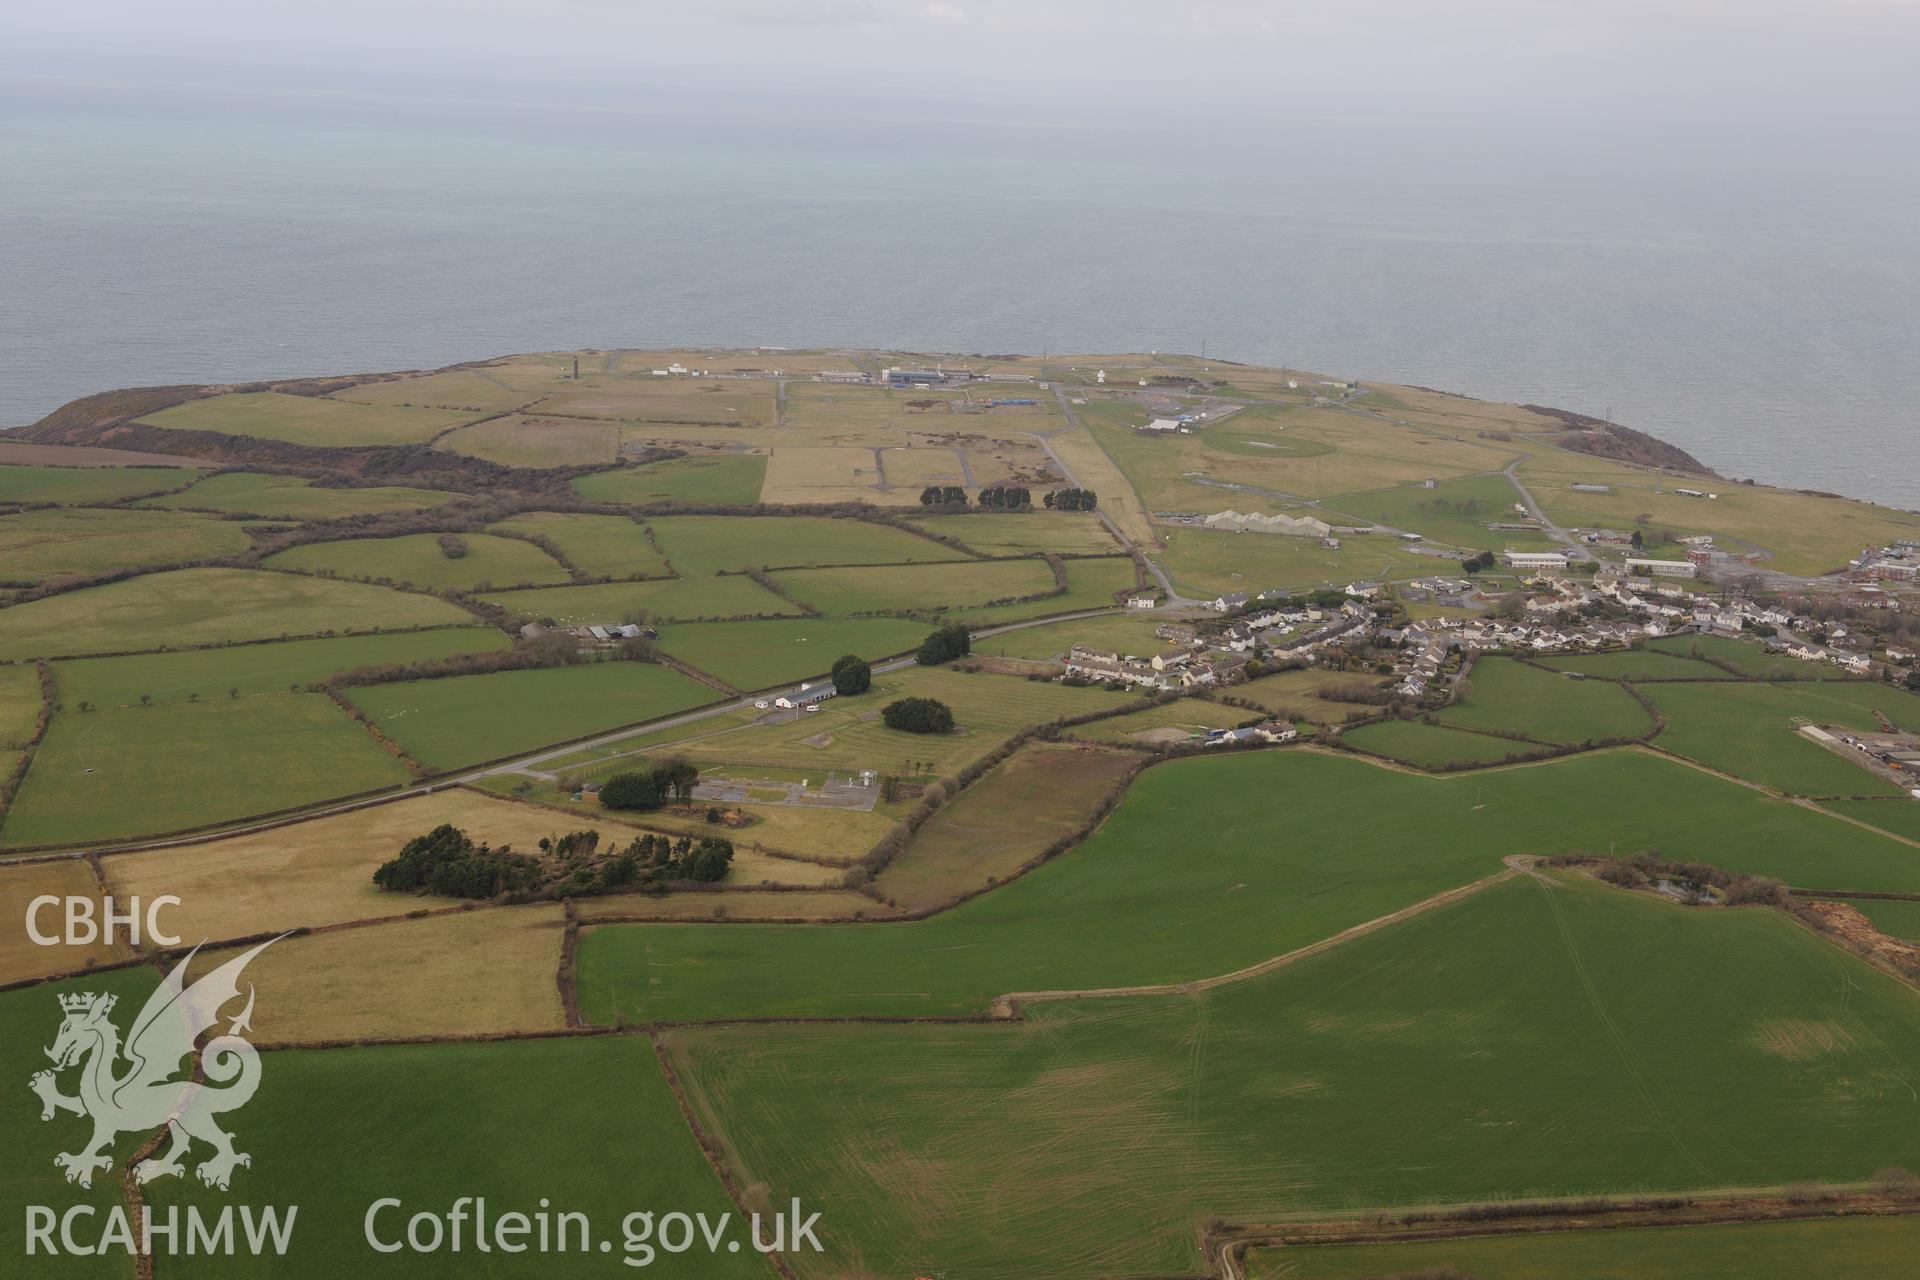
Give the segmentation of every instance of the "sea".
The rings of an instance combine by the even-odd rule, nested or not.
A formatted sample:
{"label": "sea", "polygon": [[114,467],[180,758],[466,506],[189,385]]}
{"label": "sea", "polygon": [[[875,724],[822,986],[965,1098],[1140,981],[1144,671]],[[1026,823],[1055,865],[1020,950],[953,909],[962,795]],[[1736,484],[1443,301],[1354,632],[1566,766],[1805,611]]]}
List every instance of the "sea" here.
{"label": "sea", "polygon": [[1717,125],[1682,135],[1652,125],[1613,131],[1534,119],[1529,112],[1472,121],[1356,113],[1217,120],[1126,118],[989,103],[916,104],[649,91],[567,100],[502,87],[412,96],[368,88],[268,91],[17,75],[0,80],[0,426],[26,425],[70,398],[109,387],[424,367],[525,350],[663,345],[854,346],[959,352],[1169,351],[1401,382],[1606,416],[1679,444],[1722,473],[1920,508],[1920,184],[1910,123],[1835,135]]}

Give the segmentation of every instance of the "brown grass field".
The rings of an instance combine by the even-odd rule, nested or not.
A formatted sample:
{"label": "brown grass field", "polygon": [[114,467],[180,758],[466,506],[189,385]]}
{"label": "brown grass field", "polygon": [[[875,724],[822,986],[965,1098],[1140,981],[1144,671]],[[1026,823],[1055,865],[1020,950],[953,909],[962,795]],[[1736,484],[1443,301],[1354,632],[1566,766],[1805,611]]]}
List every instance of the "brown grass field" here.
{"label": "brown grass field", "polygon": [[[259,1042],[281,1043],[360,1038],[391,1038],[548,1030],[565,1025],[556,982],[562,939],[563,909],[555,903],[493,908],[287,938],[272,945],[249,965],[246,976],[260,994],[252,1023]],[[195,977],[236,952],[203,952],[189,972]]]}
{"label": "brown grass field", "polygon": [[1276,714],[1287,715],[1321,724],[1339,724],[1352,711],[1372,711],[1369,705],[1344,702],[1323,695],[1330,688],[1377,683],[1377,678],[1319,668],[1307,668],[1268,676],[1225,690],[1230,696],[1245,699]]}
{"label": "brown grass field", "polygon": [[849,920],[859,916],[874,918],[889,914],[887,908],[862,894],[846,891],[792,892],[762,892],[752,890],[722,893],[688,893],[661,898],[635,894],[582,899],[575,905],[580,920],[637,919],[672,921],[707,921],[717,919],[758,920]]}
{"label": "brown grass field", "polygon": [[117,896],[174,893],[184,901],[169,917],[176,932],[189,941],[243,937],[254,933],[404,914],[417,908],[455,905],[454,901],[382,893],[372,886],[371,874],[409,839],[449,822],[488,843],[532,851],[539,839],[594,824],[609,838],[615,831],[604,818],[591,824],[550,810],[457,788],[250,834],[161,850],[110,856],[102,862]]}
{"label": "brown grass field", "polygon": [[1078,829],[1095,807],[1140,760],[1135,753],[1086,745],[1049,745],[1024,748],[1002,762],[924,825],[904,851],[875,879],[875,889],[911,910],[934,908],[964,893],[997,883],[1046,850],[1055,840]]}
{"label": "brown grass field", "polygon": [[772,425],[774,413],[773,384],[769,381],[708,381],[677,377],[655,378],[642,366],[633,375],[585,376],[585,361],[580,383],[568,382],[538,403],[533,411],[674,426],[683,424],[763,427]]}
{"label": "brown grass field", "polygon": [[[86,861],[71,859],[58,862],[0,866],[0,902],[5,902],[7,918],[0,932],[0,983],[18,981],[81,969],[131,957],[131,950],[123,944],[112,947],[99,943],[85,946],[39,945],[27,935],[25,913],[28,904],[41,895],[90,897],[95,901],[96,921],[99,913],[99,896],[93,873]],[[63,907],[43,908],[36,923],[43,934],[58,935],[64,932]],[[163,911],[158,923],[165,929],[176,930],[180,914]]]}
{"label": "brown grass field", "polygon": [[[756,849],[833,860],[844,865],[863,855],[892,825],[895,818],[887,813],[769,803],[749,803],[741,807],[751,820],[749,825],[723,831],[736,844],[736,861],[731,883],[755,884],[761,876],[747,873],[749,853]],[[591,826],[603,812],[594,797],[576,803],[547,784],[521,776],[501,775],[480,784],[498,794],[524,794],[536,804],[550,804],[580,816],[563,818],[570,827]],[[633,825],[660,832],[697,837],[714,833],[698,806],[692,815],[669,809],[630,817]],[[667,754],[651,748],[628,755],[614,755],[560,769],[562,773],[602,778],[624,770],[647,768],[649,754]],[[781,883],[819,883],[807,878],[813,867],[773,857],[765,862],[780,873],[772,878]],[[705,738],[690,738],[673,752],[706,758]],[[750,779],[756,772],[752,766],[722,767],[727,773]],[[725,736],[715,736],[713,749],[724,753]]]}

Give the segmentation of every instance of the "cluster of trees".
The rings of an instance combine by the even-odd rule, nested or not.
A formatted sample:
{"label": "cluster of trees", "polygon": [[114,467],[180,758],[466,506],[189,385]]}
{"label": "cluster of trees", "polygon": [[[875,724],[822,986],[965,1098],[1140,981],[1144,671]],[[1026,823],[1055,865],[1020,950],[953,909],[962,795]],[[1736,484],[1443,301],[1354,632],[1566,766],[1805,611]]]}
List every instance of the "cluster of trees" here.
{"label": "cluster of trees", "polygon": [[887,704],[882,711],[883,722],[888,728],[921,734],[950,733],[956,724],[951,709],[940,700],[923,697],[910,697]]}
{"label": "cluster of trees", "polygon": [[674,802],[688,803],[699,773],[698,767],[684,757],[675,756],[661,762],[648,769],[621,772],[607,779],[602,785],[599,795],[603,808],[626,811],[652,811]]}
{"label": "cluster of trees", "polygon": [[455,560],[462,559],[468,554],[469,546],[465,539],[455,533],[447,532],[439,535],[437,540],[445,558]]}
{"label": "cluster of trees", "polygon": [[919,665],[935,665],[965,656],[970,652],[970,632],[964,625],[955,623],[943,626],[930,634],[917,649],[915,657]]}
{"label": "cluster of trees", "polygon": [[1464,572],[1470,575],[1486,571],[1494,567],[1497,562],[1495,554],[1489,550],[1482,550],[1475,555],[1462,562],[1461,567]]}
{"label": "cluster of trees", "polygon": [[1098,498],[1096,492],[1090,489],[1070,487],[1051,491],[1044,495],[1044,506],[1050,509],[1069,511],[1093,511],[1097,509]]}
{"label": "cluster of trees", "polygon": [[422,893],[484,900],[507,894],[556,897],[597,895],[622,887],[674,881],[718,882],[728,874],[735,847],[724,837],[641,835],[616,852],[601,855],[599,832],[585,829],[538,842],[542,857],[515,853],[506,845],[497,849],[475,841],[460,828],[445,824],[407,842],[396,857],[381,865],[372,876],[376,886],[385,891]]}
{"label": "cluster of trees", "polygon": [[537,890],[544,878],[541,862],[531,856],[513,853],[508,846],[497,849],[473,841],[463,830],[444,823],[428,833],[408,841],[397,856],[378,867],[371,878],[378,889],[394,892],[423,892],[443,896],[486,900],[507,893]]}
{"label": "cluster of trees", "polygon": [[704,836],[696,840],[691,836],[641,835],[599,868],[599,881],[609,887],[677,880],[710,883],[724,879],[735,851],[732,842],[724,837]]}
{"label": "cluster of trees", "polygon": [[830,674],[838,693],[843,696],[863,694],[869,691],[872,685],[872,669],[868,662],[856,655],[844,655],[833,664]]}
{"label": "cluster of trees", "polygon": [[[1025,487],[996,485],[982,488],[975,501],[981,510],[1028,510],[1032,504],[1031,491]],[[920,499],[921,505],[927,507],[965,507],[969,505],[969,497],[964,487],[956,485],[929,485],[923,489]],[[1054,505],[1053,496],[1048,494],[1048,506]]]}

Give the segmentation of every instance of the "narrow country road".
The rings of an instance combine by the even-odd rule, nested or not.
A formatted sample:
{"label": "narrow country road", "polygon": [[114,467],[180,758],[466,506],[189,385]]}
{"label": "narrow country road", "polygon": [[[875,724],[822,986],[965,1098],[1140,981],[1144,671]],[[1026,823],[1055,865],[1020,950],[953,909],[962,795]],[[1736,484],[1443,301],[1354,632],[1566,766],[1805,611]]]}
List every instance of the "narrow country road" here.
{"label": "narrow country road", "polygon": [[[1156,580],[1165,596],[1165,603],[1160,607],[1170,609],[1193,606],[1201,602],[1182,596],[1174,587],[1169,577],[1156,561],[1127,537],[1106,511],[1096,508],[1096,513],[1106,527],[1120,543],[1136,552]],[[1028,434],[1039,442],[1049,458],[1072,487],[1085,487],[1052,446],[1048,433],[1032,432]],[[1081,428],[1082,424],[1063,388],[1056,384],[1053,391],[1067,421],[1067,429]]]}

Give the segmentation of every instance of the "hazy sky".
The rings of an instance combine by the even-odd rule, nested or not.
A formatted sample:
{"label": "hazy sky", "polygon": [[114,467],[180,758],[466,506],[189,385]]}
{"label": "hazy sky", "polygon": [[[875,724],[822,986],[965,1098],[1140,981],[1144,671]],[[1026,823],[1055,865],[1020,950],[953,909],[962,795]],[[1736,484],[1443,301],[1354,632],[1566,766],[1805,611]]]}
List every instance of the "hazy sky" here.
{"label": "hazy sky", "polygon": [[214,80],[300,68],[317,76],[377,77],[385,88],[436,93],[452,82],[503,95],[671,86],[728,92],[821,93],[1045,104],[1057,111],[1195,116],[1264,106],[1342,115],[1446,110],[1649,117],[1881,120],[1914,107],[1912,60],[1920,51],[1920,0],[1159,0],[677,0],[673,4],[605,0],[79,0],[73,3],[0,7],[0,67],[38,77],[127,77]]}

